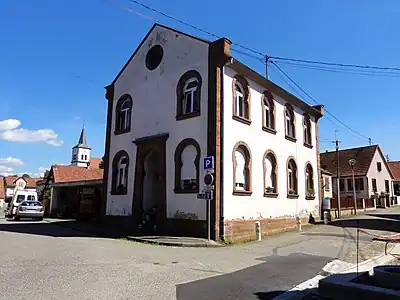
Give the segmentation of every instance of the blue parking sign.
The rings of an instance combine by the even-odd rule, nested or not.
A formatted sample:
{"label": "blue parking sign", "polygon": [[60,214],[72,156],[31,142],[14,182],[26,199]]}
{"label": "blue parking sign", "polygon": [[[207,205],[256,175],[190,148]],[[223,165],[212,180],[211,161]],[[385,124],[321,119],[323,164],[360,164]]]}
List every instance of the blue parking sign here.
{"label": "blue parking sign", "polygon": [[209,156],[204,158],[204,166],[203,164],[204,170],[206,170],[214,169],[214,158],[213,156]]}

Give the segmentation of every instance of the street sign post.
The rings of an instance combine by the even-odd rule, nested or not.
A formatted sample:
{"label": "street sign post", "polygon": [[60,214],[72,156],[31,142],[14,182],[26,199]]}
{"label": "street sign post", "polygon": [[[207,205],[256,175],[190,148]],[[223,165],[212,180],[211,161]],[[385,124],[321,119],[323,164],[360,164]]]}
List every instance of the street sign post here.
{"label": "street sign post", "polygon": [[206,200],[207,222],[207,230],[208,240],[210,240],[211,216],[211,201],[213,198],[213,193],[214,175],[213,177],[214,169],[214,156],[204,157],[203,167],[204,171],[203,183],[204,181],[204,199]]}

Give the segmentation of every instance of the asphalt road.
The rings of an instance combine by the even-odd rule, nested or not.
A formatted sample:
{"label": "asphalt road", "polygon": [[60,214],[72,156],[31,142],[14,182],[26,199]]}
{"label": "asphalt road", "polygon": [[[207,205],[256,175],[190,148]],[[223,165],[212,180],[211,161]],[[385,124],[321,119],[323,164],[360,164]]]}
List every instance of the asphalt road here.
{"label": "asphalt road", "polygon": [[[0,299],[176,299],[182,300],[225,299],[268,299],[318,274],[326,263],[336,258],[344,257],[355,248],[354,237],[340,228],[330,228],[329,234],[323,226],[300,233],[289,233],[260,242],[225,248],[174,248],[140,244],[122,240],[99,238],[55,224],[31,221],[7,221],[0,214]],[[368,243],[368,238],[364,237],[361,243]]]}

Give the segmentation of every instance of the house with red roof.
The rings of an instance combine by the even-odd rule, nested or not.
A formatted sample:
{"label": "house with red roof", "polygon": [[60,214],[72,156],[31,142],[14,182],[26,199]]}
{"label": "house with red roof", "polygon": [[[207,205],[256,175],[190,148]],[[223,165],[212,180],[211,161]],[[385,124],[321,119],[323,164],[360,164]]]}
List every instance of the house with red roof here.
{"label": "house with red roof", "polygon": [[[333,189],[334,199],[340,192],[341,204],[342,208],[354,208],[354,189],[355,189],[357,201],[357,209],[382,207],[384,208],[393,205],[393,192],[392,181],[394,178],[388,163],[379,145],[372,145],[370,146],[339,150],[338,152],[334,151],[322,153],[320,155],[320,163],[322,168],[332,173]],[[351,167],[350,160],[354,160],[355,164]],[[337,183],[338,173],[339,168],[339,188]]]}
{"label": "house with red roof", "polygon": [[395,196],[400,196],[400,161],[389,161],[388,164],[389,167],[393,176],[393,191]]}
{"label": "house with red roof", "polygon": [[4,180],[2,176],[0,176],[0,208],[2,208],[4,206],[5,200],[4,182],[3,180]]}
{"label": "house with red roof", "polygon": [[0,186],[0,192],[3,189],[4,199],[5,202],[10,202],[12,199],[14,195],[17,190],[21,190],[36,191],[36,184],[38,181],[44,179],[42,178],[32,178],[24,176],[6,176],[2,178],[3,184],[3,188],[2,188]]}
{"label": "house with red roof", "polygon": [[[100,168],[101,158],[91,158],[91,149],[86,142],[86,138],[84,129],[82,129],[78,144],[72,148],[72,159],[70,165],[62,165],[56,164],[52,166],[49,173],[43,190],[50,189],[51,193],[50,202],[46,210],[47,213],[54,214],[61,214],[66,216],[85,215],[96,215],[100,214],[100,210],[102,199],[103,170]],[[43,199],[43,192],[40,197]]]}

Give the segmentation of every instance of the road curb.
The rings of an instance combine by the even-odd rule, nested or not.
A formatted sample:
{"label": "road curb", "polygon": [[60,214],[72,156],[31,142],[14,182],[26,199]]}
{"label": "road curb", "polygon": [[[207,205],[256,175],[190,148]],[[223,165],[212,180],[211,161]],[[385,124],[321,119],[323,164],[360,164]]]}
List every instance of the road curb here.
{"label": "road curb", "polygon": [[140,243],[146,244],[150,244],[162,246],[177,247],[198,248],[217,248],[224,247],[224,245],[204,242],[192,243],[179,242],[157,241],[151,239],[147,239],[139,237],[128,236],[127,238],[128,240]]}

